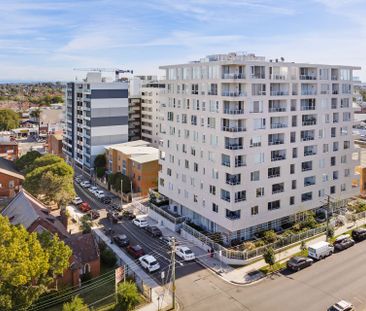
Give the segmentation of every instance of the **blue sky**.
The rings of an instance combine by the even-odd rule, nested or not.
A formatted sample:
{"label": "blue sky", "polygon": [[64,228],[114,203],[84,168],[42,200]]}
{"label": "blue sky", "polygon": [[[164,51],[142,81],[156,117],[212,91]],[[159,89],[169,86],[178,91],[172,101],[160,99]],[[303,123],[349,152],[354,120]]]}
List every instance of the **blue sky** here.
{"label": "blue sky", "polygon": [[[288,61],[343,64],[360,66],[366,69],[366,0],[22,0],[1,0],[0,15],[0,80],[72,80],[77,75],[81,77],[84,73],[72,71],[76,67],[116,67],[134,70],[135,74],[161,74],[158,69],[158,65],[181,63],[200,58],[210,54],[237,51],[252,52],[268,58],[278,58],[282,56]],[[366,73],[364,69],[356,74],[366,81]]]}

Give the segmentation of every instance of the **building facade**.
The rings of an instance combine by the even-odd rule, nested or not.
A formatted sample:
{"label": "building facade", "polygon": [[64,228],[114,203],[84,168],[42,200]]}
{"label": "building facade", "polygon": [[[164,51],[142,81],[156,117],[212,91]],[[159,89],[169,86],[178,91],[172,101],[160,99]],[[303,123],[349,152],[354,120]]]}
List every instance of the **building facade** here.
{"label": "building facade", "polygon": [[60,157],[64,157],[63,150],[62,151],[63,145],[63,135],[60,133],[55,133],[53,134],[49,134],[47,138],[47,149],[48,153],[56,155]]}
{"label": "building facade", "polygon": [[65,125],[66,129],[63,144],[63,150],[66,156],[66,160],[76,166],[82,169],[88,174],[92,174],[93,163],[96,155],[104,152],[104,146],[111,144],[124,142],[128,141],[128,82],[120,80],[112,82],[108,82],[102,77],[100,72],[87,73],[86,79],[82,82],[72,82],[67,84],[66,93],[66,120]]}
{"label": "building facade", "polygon": [[316,209],[324,205],[327,194],[339,202],[359,192],[358,188],[351,184],[358,176],[354,174],[354,167],[359,163],[359,155],[354,147],[352,136],[353,112],[352,106],[353,72],[357,67],[307,64],[268,60],[251,54],[213,55],[188,64],[165,66],[159,67],[165,71],[165,90],[161,97],[161,112],[165,119],[165,127],[160,133],[162,140],[160,155],[161,171],[159,175],[159,191],[171,199],[170,208],[211,232],[223,232],[231,239],[248,239],[256,232],[279,227],[285,223],[295,220],[296,216],[308,210]]}
{"label": "building facade", "polygon": [[159,150],[151,146],[148,142],[140,140],[135,141],[122,144],[111,145],[106,147],[106,153],[108,169],[108,173],[121,173],[126,176],[128,176],[131,181],[132,191],[134,195],[144,196],[148,195],[150,188],[156,188],[158,183],[159,161]]}

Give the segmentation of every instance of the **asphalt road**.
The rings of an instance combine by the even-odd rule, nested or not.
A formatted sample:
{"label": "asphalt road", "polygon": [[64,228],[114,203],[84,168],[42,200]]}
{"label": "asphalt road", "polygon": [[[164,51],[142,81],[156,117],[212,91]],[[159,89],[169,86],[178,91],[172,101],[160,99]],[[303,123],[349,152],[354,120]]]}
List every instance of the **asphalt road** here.
{"label": "asphalt road", "polygon": [[[322,261],[316,262],[310,267],[295,273],[285,271],[250,286],[238,287],[223,281],[211,272],[203,268],[196,262],[177,264],[176,268],[177,274],[177,296],[179,304],[181,310],[214,310],[237,311],[241,310],[262,311],[318,311],[325,310],[335,302],[342,299],[352,302],[356,307],[358,311],[366,311],[366,240],[347,250],[333,255]],[[140,244],[146,252],[157,258],[168,280],[169,276],[170,255],[168,247],[161,244],[159,240],[148,235],[144,230],[137,227],[127,220],[112,226],[117,232],[126,234],[132,243]],[[77,190],[78,194],[89,202],[93,208],[106,208],[103,204],[84,195]],[[161,284],[160,271],[150,275]],[[106,226],[110,228],[110,223],[106,218],[99,221]]]}
{"label": "asphalt road", "polygon": [[[129,220],[122,220],[115,224],[111,223],[106,217],[106,209],[108,209],[108,205],[105,205],[86,191],[76,186],[75,188],[77,195],[90,204],[91,208],[100,210],[101,217],[98,221],[106,228],[112,228],[115,234],[126,234],[129,239],[131,245],[139,244],[144,249],[145,253],[152,255],[156,258],[160,265],[161,269],[150,274],[153,279],[160,284],[164,283],[168,280],[170,280],[171,274],[171,259],[170,248],[158,239],[151,236],[143,229],[137,227]],[[180,258],[176,257],[176,278],[178,279],[201,270],[204,268],[194,261],[192,262],[183,262]],[[162,270],[166,273],[163,281],[161,275]]]}

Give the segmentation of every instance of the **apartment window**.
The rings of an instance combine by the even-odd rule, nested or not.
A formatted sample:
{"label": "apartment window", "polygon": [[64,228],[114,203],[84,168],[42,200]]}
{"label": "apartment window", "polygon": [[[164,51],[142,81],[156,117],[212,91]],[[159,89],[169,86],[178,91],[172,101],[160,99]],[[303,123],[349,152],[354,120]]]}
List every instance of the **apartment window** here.
{"label": "apartment window", "polygon": [[343,149],[344,148],[345,149],[349,149],[350,147],[350,141],[344,141]]}
{"label": "apartment window", "polygon": [[216,213],[218,213],[218,205],[214,203],[212,203],[212,211]]}
{"label": "apartment window", "polygon": [[312,192],[306,192],[308,193],[303,193],[301,196],[301,201],[304,202],[311,200],[312,200]]}
{"label": "apartment window", "polygon": [[296,132],[291,132],[290,135],[290,141],[291,143],[295,143],[296,141]]}
{"label": "apartment window", "polygon": [[290,167],[290,174],[295,174],[295,164],[291,164]]}
{"label": "apartment window", "polygon": [[346,155],[342,155],[341,158],[341,163],[343,164],[347,163],[347,156]]}
{"label": "apartment window", "polygon": [[345,169],[344,172],[344,177],[346,177],[350,176],[350,169]]}
{"label": "apartment window", "polygon": [[259,164],[264,162],[264,153],[258,153],[254,155],[254,160],[256,164]]}
{"label": "apartment window", "polygon": [[291,185],[292,190],[295,190],[297,185],[297,181],[296,180],[292,180]]}
{"label": "apartment window", "polygon": [[198,172],[198,164],[196,163],[194,163],[194,172]]}
{"label": "apartment window", "polygon": [[336,164],[336,157],[334,156],[332,157],[331,158],[331,166],[335,166]]}
{"label": "apartment window", "polygon": [[251,172],[251,181],[259,181],[260,177],[260,172],[258,171],[253,171],[255,172]]}
{"label": "apartment window", "polygon": [[295,197],[293,196],[290,197],[290,202],[289,203],[290,205],[294,205],[295,203]]}
{"label": "apartment window", "polygon": [[239,202],[247,200],[246,199],[246,191],[244,190],[240,191],[239,191],[235,193],[235,202]]}
{"label": "apartment window", "polygon": [[270,178],[279,177],[280,175],[280,167],[271,167],[273,168],[268,168],[268,178]]}
{"label": "apartment window", "polygon": [[197,197],[198,196],[194,194],[193,197],[195,203],[197,203],[198,202]]}
{"label": "apartment window", "polygon": [[260,188],[256,188],[256,197],[260,197],[264,196],[264,187],[258,187]]}
{"label": "apartment window", "polygon": [[332,127],[331,130],[331,137],[334,138],[336,137],[336,127]]}
{"label": "apartment window", "polygon": [[167,175],[170,176],[171,176],[172,172],[170,168],[167,168]]}
{"label": "apartment window", "polygon": [[229,202],[231,201],[230,196],[230,192],[223,189],[221,189],[221,199],[225,201]]}
{"label": "apartment window", "polygon": [[280,200],[275,200],[277,201],[268,202],[268,210],[272,210],[279,209],[280,207]]}
{"label": "apartment window", "polygon": [[346,191],[346,184],[341,184],[341,188],[340,188],[342,192],[345,191]]}
{"label": "apartment window", "polygon": [[292,158],[297,158],[297,148],[293,148],[292,151]]}
{"label": "apartment window", "polygon": [[336,190],[335,186],[331,186],[330,188],[330,192],[331,194],[335,194]]}
{"label": "apartment window", "polygon": [[329,145],[327,144],[323,144],[323,153],[327,153],[329,150]]}
{"label": "apartment window", "polygon": [[251,215],[253,216],[258,214],[258,206],[255,206],[251,207]]}
{"label": "apartment window", "polygon": [[260,147],[261,145],[261,136],[256,136],[258,137],[254,137],[250,139],[250,147]]}
{"label": "apartment window", "polygon": [[212,185],[211,186],[210,184],[209,189],[210,194],[215,195],[216,195],[216,186]]}

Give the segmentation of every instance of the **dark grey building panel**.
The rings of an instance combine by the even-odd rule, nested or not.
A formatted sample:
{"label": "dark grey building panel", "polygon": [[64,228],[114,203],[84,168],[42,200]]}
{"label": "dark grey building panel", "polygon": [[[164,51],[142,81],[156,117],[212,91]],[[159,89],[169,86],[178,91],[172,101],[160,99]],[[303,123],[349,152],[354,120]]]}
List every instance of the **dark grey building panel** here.
{"label": "dark grey building panel", "polygon": [[128,116],[116,116],[112,117],[99,117],[91,118],[91,127],[111,126],[120,125],[128,125]]}
{"label": "dark grey building panel", "polygon": [[101,99],[120,98],[128,98],[128,90],[126,89],[92,89],[91,92],[91,98],[94,99]]}

